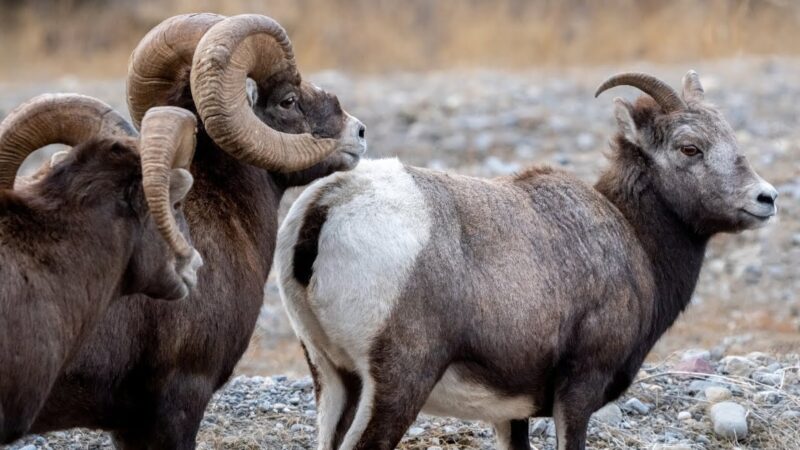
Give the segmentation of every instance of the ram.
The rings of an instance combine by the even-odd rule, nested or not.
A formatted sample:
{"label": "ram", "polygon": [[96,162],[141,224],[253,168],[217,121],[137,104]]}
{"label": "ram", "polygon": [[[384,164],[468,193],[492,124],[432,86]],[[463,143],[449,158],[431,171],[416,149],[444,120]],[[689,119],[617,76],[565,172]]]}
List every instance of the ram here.
{"label": "ram", "polygon": [[[275,21],[264,16],[248,15],[227,18],[210,14],[193,14],[170,18],[149,32],[132,54],[128,82],[128,104],[134,123],[138,124],[145,111],[155,106],[172,105],[198,112],[200,119],[196,151],[190,169],[195,182],[182,207],[196,248],[207,262],[198,274],[198,286],[185,302],[149,302],[141,295],[115,302],[56,382],[32,430],[38,432],[80,426],[110,430],[118,448],[192,449],[206,405],[214,392],[225,383],[248,344],[263,302],[263,291],[274,252],[280,200],[286,189],[355,165],[365,150],[364,125],[342,109],[337,98],[301,79],[287,34]],[[247,78],[254,80],[258,94],[251,108],[246,88]]]}
{"label": "ram", "polygon": [[776,190],[756,174],[738,148],[734,132],[717,109],[706,103],[696,72],[686,74],[682,97],[662,81],[646,74],[620,74],[604,82],[597,93],[618,85],[632,85],[647,93],[632,104],[616,98],[615,113],[619,129],[612,142],[610,165],[593,188],[566,173],[545,167],[533,167],[515,176],[486,180],[400,165],[396,160],[363,161],[353,172],[336,174],[314,183],[293,205],[279,233],[276,263],[282,296],[295,330],[304,344],[318,390],[319,449],[393,449],[420,411],[493,423],[501,449],[529,449],[528,417],[554,416],[559,449],[584,449],[589,415],[618,396],[629,386],[649,350],[691,300],[708,240],[715,234],[761,227],[776,213]]}
{"label": "ram", "polygon": [[[180,163],[189,161],[194,148],[195,116],[178,108],[157,108],[150,111],[144,121],[141,142],[137,142],[133,128],[105,104],[88,97],[66,94],[38,96],[12,112],[0,126],[0,445],[11,442],[26,433],[63,368],[112,302],[122,295],[138,293],[161,299],[184,299],[196,282],[196,272],[203,261],[177,228],[181,213],[172,209],[190,189],[193,179]],[[20,190],[11,190],[20,164],[30,153],[51,142],[75,145],[72,151],[35,182]]]}

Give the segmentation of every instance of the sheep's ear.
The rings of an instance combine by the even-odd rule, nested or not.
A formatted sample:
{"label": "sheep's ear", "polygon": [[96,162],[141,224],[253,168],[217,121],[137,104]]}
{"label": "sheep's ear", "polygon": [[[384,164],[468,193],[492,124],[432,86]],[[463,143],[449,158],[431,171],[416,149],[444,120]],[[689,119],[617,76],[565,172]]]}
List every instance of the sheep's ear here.
{"label": "sheep's ear", "polygon": [[68,150],[65,150],[54,153],[51,157],[50,160],[50,167],[54,167],[55,166],[61,162],[69,156],[69,152]]}
{"label": "sheep's ear", "polygon": [[614,99],[614,114],[620,131],[622,132],[625,139],[634,144],[639,145],[639,133],[632,116],[632,105],[623,99],[618,97]]}
{"label": "sheep's ear", "polygon": [[177,168],[179,169],[172,169],[170,179],[170,203],[174,206],[181,202],[186,196],[190,190],[193,184],[193,178],[190,172],[184,169]]}

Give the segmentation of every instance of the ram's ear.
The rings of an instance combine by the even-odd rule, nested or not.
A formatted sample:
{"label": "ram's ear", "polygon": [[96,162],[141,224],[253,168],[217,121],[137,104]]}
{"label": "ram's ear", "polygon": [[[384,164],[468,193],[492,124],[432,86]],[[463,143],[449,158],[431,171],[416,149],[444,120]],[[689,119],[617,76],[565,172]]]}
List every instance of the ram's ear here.
{"label": "ram's ear", "polygon": [[633,107],[628,101],[618,97],[614,99],[614,114],[619,130],[628,141],[636,145],[640,145],[639,134],[637,127],[632,115]]}

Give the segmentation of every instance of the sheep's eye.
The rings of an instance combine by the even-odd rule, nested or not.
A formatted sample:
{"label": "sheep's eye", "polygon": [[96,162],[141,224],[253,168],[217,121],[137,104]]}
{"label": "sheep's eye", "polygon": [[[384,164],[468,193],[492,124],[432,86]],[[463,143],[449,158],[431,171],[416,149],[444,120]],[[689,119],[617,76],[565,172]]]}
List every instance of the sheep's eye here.
{"label": "sheep's eye", "polygon": [[296,96],[292,95],[291,95],[280,102],[280,106],[285,109],[290,109],[293,107],[297,100]]}
{"label": "sheep's eye", "polygon": [[700,151],[696,146],[690,145],[686,145],[688,146],[682,146],[680,150],[684,155],[689,156],[694,156],[700,153]]}

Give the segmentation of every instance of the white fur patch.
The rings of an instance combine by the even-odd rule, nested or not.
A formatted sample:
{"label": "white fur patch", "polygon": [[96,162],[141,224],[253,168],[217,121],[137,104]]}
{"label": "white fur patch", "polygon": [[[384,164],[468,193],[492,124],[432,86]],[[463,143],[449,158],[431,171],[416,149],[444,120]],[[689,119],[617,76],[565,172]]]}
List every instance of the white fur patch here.
{"label": "white fur patch", "polygon": [[[355,370],[355,361],[368,358],[372,341],[383,328],[406,282],[417,256],[430,238],[431,220],[424,197],[412,178],[397,159],[363,160],[354,170],[335,174],[317,181],[302,194],[292,207],[279,233],[275,264],[285,305],[298,335],[305,343],[310,341],[338,367]],[[307,208],[318,197],[320,204],[328,205],[328,215],[319,237],[318,252],[308,290],[294,280],[291,268],[295,242]],[[328,186],[320,199],[318,191]]]}
{"label": "white fur patch", "polygon": [[436,385],[430,395],[422,411],[427,414],[439,416],[451,416],[466,420],[482,420],[496,424],[500,424],[516,419],[528,418],[534,413],[534,406],[532,400],[525,396],[507,397],[492,391],[484,386],[460,377],[457,370],[451,365]]}

